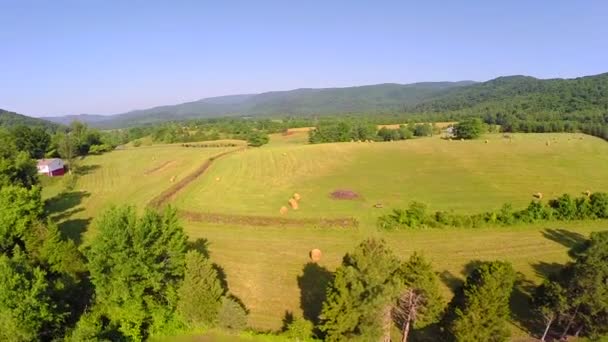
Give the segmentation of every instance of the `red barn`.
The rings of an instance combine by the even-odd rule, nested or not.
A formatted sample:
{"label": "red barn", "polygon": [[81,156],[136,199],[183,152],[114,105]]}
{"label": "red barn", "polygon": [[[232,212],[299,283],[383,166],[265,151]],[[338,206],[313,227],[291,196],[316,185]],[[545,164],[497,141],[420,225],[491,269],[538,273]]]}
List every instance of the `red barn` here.
{"label": "red barn", "polygon": [[44,159],[38,160],[37,167],[39,174],[45,174],[51,177],[56,176],[60,176],[64,175],[65,171],[65,166],[63,160],[56,158],[51,159]]}

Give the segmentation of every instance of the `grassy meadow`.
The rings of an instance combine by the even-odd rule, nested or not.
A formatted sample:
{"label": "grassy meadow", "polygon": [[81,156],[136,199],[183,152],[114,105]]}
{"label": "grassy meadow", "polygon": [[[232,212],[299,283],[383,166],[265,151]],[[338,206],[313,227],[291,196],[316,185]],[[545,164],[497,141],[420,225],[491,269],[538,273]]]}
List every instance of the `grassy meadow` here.
{"label": "grassy meadow", "polygon": [[[202,177],[194,182],[178,196],[175,202],[178,207],[195,211],[272,216],[280,216],[279,210],[296,191],[302,196],[299,210],[289,212],[285,217],[354,217],[367,225],[373,224],[378,216],[393,208],[406,206],[413,200],[425,203],[433,210],[452,210],[463,213],[475,213],[488,210],[497,210],[508,201],[516,208],[527,206],[534,193],[541,192],[547,199],[566,192],[577,195],[586,190],[608,191],[608,144],[597,138],[575,134],[516,134],[513,139],[506,139],[500,134],[488,135],[483,139],[471,141],[449,141],[436,137],[384,143],[340,143],[309,145],[290,143],[299,135],[275,136],[268,146],[231,155],[219,161]],[[331,198],[330,193],[339,189],[353,190],[361,197],[355,200],[338,200]],[[385,209],[373,208],[376,203],[381,203]]]}
{"label": "grassy meadow", "polygon": [[[513,300],[514,312],[526,305],[525,291],[559,264],[568,261],[568,248],[593,231],[608,229],[608,222],[551,222],[537,225],[475,229],[434,229],[393,232],[377,231],[375,219],[395,207],[405,207],[413,200],[424,202],[433,210],[451,210],[468,213],[499,209],[504,202],[511,202],[517,208],[525,206],[536,192],[542,192],[547,199],[566,192],[577,195],[586,190],[608,192],[608,144],[599,139],[579,134],[515,134],[511,140],[496,133],[474,141],[450,141],[435,137],[384,143],[343,143],[307,145],[307,133],[303,130],[288,135],[274,134],[269,145],[233,153],[217,160],[204,174],[178,193],[172,203],[179,209],[199,212],[280,217],[279,210],[295,192],[301,194],[300,209],[286,214],[285,218],[321,218],[356,217],[361,223],[358,228],[317,228],[312,226],[268,227],[184,221],[183,226],[192,240],[203,239],[209,248],[212,260],[224,270],[230,289],[250,309],[249,326],[261,330],[278,330],[286,311],[301,315],[303,311],[318,309],[318,303],[301,304],[301,291],[321,291],[322,280],[339,265],[344,254],[352,249],[363,239],[371,236],[384,238],[399,255],[405,258],[414,251],[421,251],[431,260],[443,279],[446,299],[465,276],[467,265],[474,261],[499,259],[511,261],[522,277]],[[207,159],[229,149],[223,148],[185,148],[178,145],[153,145],[126,149],[84,159],[80,163],[83,173],[78,179],[74,191],[58,195],[62,182],[55,180],[45,188],[45,196],[52,199],[49,206],[67,234],[78,239],[84,234],[84,242],[95,229],[90,220],[112,204],[135,204],[141,209],[153,198],[171,186],[171,178],[181,179],[195,170]],[[361,195],[357,200],[335,200],[328,195],[336,189],[349,189]],[[317,266],[308,265],[308,252],[314,248],[320,248],[324,256]],[[514,319],[515,336],[525,339],[525,329]],[[384,209],[373,208],[375,203],[383,203]]]}

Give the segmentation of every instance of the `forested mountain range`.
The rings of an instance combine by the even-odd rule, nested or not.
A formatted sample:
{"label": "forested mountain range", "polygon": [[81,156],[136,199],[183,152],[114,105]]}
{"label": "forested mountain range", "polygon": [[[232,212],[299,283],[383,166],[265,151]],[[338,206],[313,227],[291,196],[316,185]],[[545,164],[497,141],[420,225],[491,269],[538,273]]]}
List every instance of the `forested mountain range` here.
{"label": "forested mountain range", "polygon": [[58,126],[57,124],[43,119],[35,118],[1,109],[0,110],[0,127],[11,127],[23,125],[28,126],[37,126],[54,129]]}

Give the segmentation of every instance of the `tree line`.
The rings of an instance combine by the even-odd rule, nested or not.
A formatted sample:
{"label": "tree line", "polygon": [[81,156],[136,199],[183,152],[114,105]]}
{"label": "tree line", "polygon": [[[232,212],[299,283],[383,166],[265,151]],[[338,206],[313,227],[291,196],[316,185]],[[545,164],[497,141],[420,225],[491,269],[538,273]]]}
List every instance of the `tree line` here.
{"label": "tree line", "polygon": [[540,222],[545,222],[554,220],[559,221],[608,219],[608,193],[598,192],[575,197],[568,194],[543,202],[539,199],[531,201],[526,208],[515,211],[510,203],[505,203],[498,212],[486,212],[472,215],[460,214],[448,211],[437,211],[429,213],[426,204],[414,201],[405,209],[393,209],[391,213],[379,217],[377,223],[379,228],[389,230],[404,229],[450,227],[463,227],[474,228],[486,226],[526,224]]}

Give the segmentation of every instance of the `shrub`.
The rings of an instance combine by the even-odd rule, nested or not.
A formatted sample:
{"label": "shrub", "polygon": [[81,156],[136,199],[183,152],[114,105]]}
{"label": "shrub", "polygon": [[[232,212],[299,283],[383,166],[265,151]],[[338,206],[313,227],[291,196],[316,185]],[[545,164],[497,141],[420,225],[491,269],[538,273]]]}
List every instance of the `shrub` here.
{"label": "shrub", "polygon": [[597,218],[608,218],[608,193],[593,193],[590,197],[590,202],[591,210]]}
{"label": "shrub", "polygon": [[106,144],[103,144],[99,145],[94,145],[90,146],[89,150],[89,154],[100,154],[111,151],[112,150],[112,146]]}
{"label": "shrub", "polygon": [[483,132],[483,122],[478,118],[472,118],[459,122],[454,128],[454,133],[456,138],[461,139],[475,139],[481,136]]}
{"label": "shrub", "polygon": [[245,329],[247,324],[247,313],[244,307],[232,297],[224,297],[222,301],[222,305],[219,312],[218,316],[219,326],[222,328],[234,331],[241,331]]}
{"label": "shrub", "polygon": [[571,220],[575,219],[577,208],[575,201],[572,200],[571,196],[567,194],[563,194],[562,196],[557,198],[550,201],[549,204],[554,210],[556,215],[556,218],[560,220]]}
{"label": "shrub", "polygon": [[289,340],[294,341],[305,341],[310,339],[313,333],[313,326],[312,322],[302,318],[297,318],[287,325],[286,330],[284,334]]}

